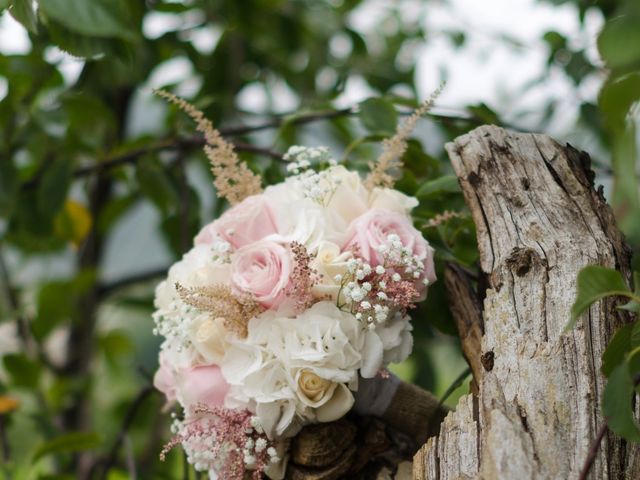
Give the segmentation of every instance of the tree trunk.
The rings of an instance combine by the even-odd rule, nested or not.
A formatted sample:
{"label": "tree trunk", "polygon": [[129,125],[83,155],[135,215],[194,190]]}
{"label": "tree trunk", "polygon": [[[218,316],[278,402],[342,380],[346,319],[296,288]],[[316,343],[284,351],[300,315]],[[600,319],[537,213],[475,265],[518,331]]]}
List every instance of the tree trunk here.
{"label": "tree trunk", "polygon": [[[478,282],[481,295],[476,296],[461,270],[451,269],[445,274],[465,353],[474,373],[475,392],[461,398],[455,412],[450,413],[442,424],[439,436],[430,438],[414,458],[414,479],[578,479],[596,433],[604,421],[599,408],[605,380],[600,371],[602,353],[615,330],[631,319],[626,312],[615,311],[615,300],[607,299],[592,306],[572,331],[564,332],[574,298],[577,274],[582,267],[593,263],[618,269],[630,280],[630,254],[600,191],[594,190],[588,155],[543,135],[514,133],[492,126],[483,126],[455,140],[446,147],[475,223],[483,278]],[[640,479],[640,456],[637,446],[629,445],[609,433],[604,437],[590,474],[593,479]]]}

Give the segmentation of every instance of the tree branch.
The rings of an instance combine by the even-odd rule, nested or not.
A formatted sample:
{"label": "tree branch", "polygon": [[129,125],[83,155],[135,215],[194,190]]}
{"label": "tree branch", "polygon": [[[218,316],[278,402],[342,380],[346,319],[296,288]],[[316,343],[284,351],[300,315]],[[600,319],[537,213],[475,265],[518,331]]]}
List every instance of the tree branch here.
{"label": "tree branch", "polygon": [[[203,138],[197,137],[188,137],[186,138],[171,138],[162,140],[152,145],[136,149],[120,155],[109,156],[95,164],[82,167],[75,169],[72,174],[73,178],[81,178],[92,175],[102,173],[111,169],[128,164],[132,164],[138,161],[142,157],[149,154],[162,151],[183,150],[189,150],[195,148],[202,148],[205,143]],[[269,157],[275,160],[283,161],[283,154],[269,149],[244,143],[236,143],[234,146],[237,151],[257,154]],[[37,175],[22,186],[23,191],[28,191],[38,187],[41,179],[41,175]]]}
{"label": "tree branch", "polygon": [[118,290],[135,284],[147,282],[164,276],[168,273],[169,266],[165,266],[160,268],[122,278],[109,283],[104,284],[99,287],[98,290],[100,297],[104,298],[112,294]]}
{"label": "tree branch", "polygon": [[[101,173],[115,167],[134,163],[141,157],[148,154],[163,151],[197,148],[204,146],[204,138],[194,136],[185,138],[168,138],[151,145],[130,151],[120,155],[109,156],[95,164],[78,168],[72,174],[74,178],[80,178],[91,175]],[[303,125],[323,120],[327,120],[356,114],[354,107],[310,113],[288,120],[287,116],[274,118],[262,124],[251,126],[243,125],[219,129],[222,136],[232,137],[277,128],[287,123],[294,125]],[[270,149],[240,142],[233,142],[237,151],[262,155],[278,161],[283,161],[283,154]],[[427,115],[446,123],[455,122],[464,122],[476,125],[482,124],[482,120],[472,116],[467,117],[428,113]],[[40,181],[40,176],[36,175],[33,179],[22,185],[23,190],[30,190],[36,188]]]}

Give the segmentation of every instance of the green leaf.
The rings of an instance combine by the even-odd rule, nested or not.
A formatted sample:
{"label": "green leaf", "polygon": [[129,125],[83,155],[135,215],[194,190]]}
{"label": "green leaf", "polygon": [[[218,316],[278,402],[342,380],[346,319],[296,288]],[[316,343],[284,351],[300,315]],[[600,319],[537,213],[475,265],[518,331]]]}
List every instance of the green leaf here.
{"label": "green leaf", "polygon": [[56,21],[49,20],[47,25],[51,40],[55,44],[62,50],[74,56],[93,59],[109,54],[119,55],[122,49],[119,45],[119,41],[114,39],[97,37],[84,35],[70,30]]}
{"label": "green leaf", "polygon": [[0,217],[5,217],[9,215],[13,209],[18,191],[19,187],[18,174],[13,162],[11,159],[3,159],[0,163]]}
{"label": "green leaf", "polygon": [[455,175],[446,175],[436,179],[423,183],[415,194],[416,197],[421,198],[426,198],[438,193],[454,193],[460,191],[458,180]]}
{"label": "green leaf", "polygon": [[363,126],[372,133],[384,134],[389,136],[395,133],[398,118],[397,113],[392,103],[382,98],[370,98],[360,103],[359,118]]}
{"label": "green leaf", "polygon": [[[638,146],[635,125],[631,122],[626,122],[626,128],[622,131],[617,131],[614,136],[613,143],[612,167],[614,174],[614,192],[611,201],[617,214],[617,222],[620,228],[632,243],[637,245],[640,240],[640,223],[638,219],[640,215],[640,194],[638,188],[640,180],[636,172],[636,160],[638,156]],[[638,88],[638,97],[640,100],[640,82]],[[638,79],[640,80],[640,73]]]}
{"label": "green leaf", "polygon": [[63,158],[59,158],[52,161],[43,174],[37,194],[37,203],[39,212],[46,218],[52,219],[63,207],[72,178],[72,163],[69,159]]}
{"label": "green leaf", "polygon": [[137,173],[137,178],[142,191],[155,205],[159,207],[164,214],[168,214],[179,206],[179,199],[178,194],[174,186],[166,172],[152,159],[148,158],[139,162]]}
{"label": "green leaf", "polygon": [[38,480],[72,480],[76,479],[76,476],[69,474],[42,474],[38,476]]}
{"label": "green leaf", "polygon": [[45,338],[54,328],[62,322],[72,319],[74,315],[78,297],[86,293],[91,286],[95,284],[95,272],[91,270],[83,270],[74,279],[57,280],[51,281],[42,285],[37,296],[37,314],[32,326],[33,332],[36,339],[41,340]]}
{"label": "green leaf", "polygon": [[47,455],[92,450],[100,446],[100,438],[95,432],[75,432],[73,433],[65,434],[57,437],[41,445],[36,451],[33,458],[33,463]]}
{"label": "green leaf", "polygon": [[4,9],[8,8],[9,4],[10,4],[10,0],[0,0],[0,11],[1,13]]}
{"label": "green leaf", "polygon": [[640,313],[640,302],[639,302],[632,300],[627,303],[623,305],[618,307],[618,308],[622,310],[626,310],[631,312]]}
{"label": "green leaf", "polygon": [[624,295],[632,295],[629,290],[620,273],[616,270],[600,266],[592,265],[584,268],[579,272],[577,282],[577,296],[571,310],[571,320],[567,326],[566,330],[573,328],[579,316],[591,306],[595,302],[607,296]]}
{"label": "green leaf", "polygon": [[[634,379],[638,380],[638,376],[640,373],[640,347],[631,351],[628,356],[627,361],[629,365],[629,373],[632,380]],[[640,387],[640,385],[636,383],[635,387],[637,391]]]}
{"label": "green leaf", "polygon": [[488,124],[500,125],[501,121],[497,113],[492,109],[484,103],[478,103],[480,104],[468,106],[467,109],[476,119]]}
{"label": "green leaf", "polygon": [[40,368],[38,364],[23,354],[8,354],[3,356],[2,360],[5,368],[10,377],[11,381],[13,385],[30,389],[36,388],[38,384],[40,376]]}
{"label": "green leaf", "polygon": [[[632,300],[624,305],[618,308],[630,311],[640,314],[640,301]],[[634,295],[640,299],[640,272],[635,271],[633,277],[634,275]],[[638,333],[638,343],[632,346],[635,347],[640,346],[640,330]]]}
{"label": "green leaf", "polygon": [[40,8],[47,16],[55,20],[70,30],[79,34],[94,37],[131,39],[135,37],[135,33],[128,19],[128,8],[125,2],[118,0],[39,0]]}
{"label": "green leaf", "polygon": [[640,347],[640,320],[638,320],[634,323],[635,324],[629,325],[633,327],[631,331],[630,338],[630,349],[635,349],[639,347]]}
{"label": "green leaf", "polygon": [[623,362],[614,369],[609,377],[604,393],[602,407],[603,413],[607,419],[608,426],[615,433],[629,441],[640,442],[640,430],[634,418],[632,407],[632,400],[634,393],[634,385],[630,372],[628,363]]}
{"label": "green leaf", "polygon": [[547,31],[542,38],[548,45],[551,49],[553,53],[557,52],[558,50],[566,47],[567,41],[566,37],[559,33],[555,31]]}
{"label": "green leaf", "polygon": [[114,198],[103,208],[97,223],[97,228],[100,233],[105,233],[128,211],[135,203],[139,199],[139,195],[126,195],[126,196]]}
{"label": "green leaf", "polygon": [[617,366],[625,360],[625,356],[630,349],[630,341],[632,336],[633,324],[629,324],[619,329],[615,334],[607,346],[602,358],[602,364],[601,371],[607,378]]}
{"label": "green leaf", "polygon": [[616,132],[622,132],[626,129],[626,124],[625,120],[628,112],[632,105],[640,99],[640,72],[634,72],[620,77],[613,77],[605,83],[599,94],[598,101],[599,108],[604,114],[606,118],[608,128]]}
{"label": "green leaf", "polygon": [[630,15],[622,15],[607,22],[600,34],[598,38],[598,48],[603,59],[609,68],[623,68],[640,62],[640,30],[638,26],[640,18]]}
{"label": "green leaf", "polygon": [[10,14],[28,30],[36,35],[38,29],[36,13],[35,13],[32,0],[12,0],[12,3],[9,9]]}
{"label": "green leaf", "polygon": [[135,350],[132,342],[124,331],[120,331],[114,330],[99,338],[98,343],[105,356],[106,360],[112,365],[117,365],[118,360],[130,354]]}

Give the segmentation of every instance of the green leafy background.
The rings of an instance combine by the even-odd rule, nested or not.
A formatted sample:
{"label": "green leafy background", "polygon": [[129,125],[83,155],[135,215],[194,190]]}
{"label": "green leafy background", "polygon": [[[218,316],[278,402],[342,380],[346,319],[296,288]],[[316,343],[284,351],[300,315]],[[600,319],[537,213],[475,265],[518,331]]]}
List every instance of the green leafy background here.
{"label": "green leafy background", "polygon": [[[161,85],[191,99],[238,148],[244,161],[271,183],[283,180],[284,165],[276,158],[292,144],[326,145],[352,168],[363,171],[400,120],[417,105],[416,66],[396,68],[405,48],[443,36],[459,49],[468,48],[466,28],[426,31],[419,21],[400,14],[403,2],[387,2],[373,34],[365,36],[351,26],[348,17],[366,2],[359,0],[194,0],[187,2],[156,0],[0,0],[0,15],[10,15],[27,29],[31,50],[0,57],[0,124],[0,413],[3,448],[0,477],[64,479],[91,472],[94,478],[131,478],[133,465],[141,478],[185,478],[183,454],[174,450],[161,465],[157,454],[170,435],[161,397],[148,387],[157,364],[158,339],[151,335],[153,288],[171,263],[187,250],[195,232],[227,207],[216,199],[200,142],[187,118],[151,95],[154,74],[178,59],[192,71],[188,81]],[[539,39],[549,60],[535,82],[547,95],[535,112],[516,112],[507,123],[496,108],[480,102],[452,112],[436,108],[419,126],[404,157],[405,166],[397,187],[421,200],[414,219],[436,250],[439,273],[447,261],[456,261],[473,270],[477,260],[474,230],[443,148],[445,142],[485,122],[514,128],[513,119],[535,113],[539,121],[530,130],[546,131],[557,103],[549,81],[559,74],[569,79],[580,104],[580,116],[562,141],[581,139],[589,146],[597,173],[633,250],[640,251],[640,198],[638,192],[638,102],[640,91],[640,3],[634,0],[557,0],[544,2],[560,9],[571,5],[580,22],[595,12],[607,21],[596,40],[601,60],[593,62],[583,49],[552,27]],[[410,360],[393,368],[402,377],[442,395],[465,368],[441,282],[432,285],[428,299],[414,314],[415,351]],[[603,408],[614,431],[636,441],[640,433],[629,412],[638,369],[640,328],[626,327],[605,354],[605,373],[610,379]],[[575,319],[594,301],[627,286],[609,272],[591,271],[582,276],[582,296],[574,307]],[[365,82],[372,97],[346,109],[338,100],[351,81]],[[264,92],[267,106],[257,111],[242,111],[239,100],[248,87]],[[142,27],[151,14],[164,16],[172,26],[156,36]],[[283,114],[277,92],[284,86],[295,94],[299,107]],[[207,29],[218,37],[212,49],[197,49],[192,35]],[[69,82],[58,59],[71,56],[81,65],[80,74]],[[448,209],[462,214],[436,227],[428,227],[429,220]],[[327,45],[338,35],[350,43],[347,54],[336,55]],[[468,379],[446,399],[450,406],[468,389]],[[596,78],[599,82],[597,99],[582,94]],[[499,42],[524,48],[506,35]],[[640,256],[634,256],[635,269],[640,269]]]}

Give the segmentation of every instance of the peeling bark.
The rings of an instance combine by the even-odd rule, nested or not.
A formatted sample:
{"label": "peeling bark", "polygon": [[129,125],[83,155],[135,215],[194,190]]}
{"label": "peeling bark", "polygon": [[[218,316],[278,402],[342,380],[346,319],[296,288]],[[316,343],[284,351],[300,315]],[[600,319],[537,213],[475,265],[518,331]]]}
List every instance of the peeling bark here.
{"label": "peeling bark", "polygon": [[[602,354],[614,331],[631,319],[626,312],[616,311],[614,299],[607,299],[592,306],[573,330],[564,333],[575,294],[576,275],[583,266],[596,264],[619,269],[630,282],[630,254],[600,191],[594,190],[588,155],[543,135],[514,133],[492,126],[482,126],[446,146],[477,229],[481,268],[489,283],[484,302],[481,323],[457,321],[463,343],[478,389],[477,395],[464,396],[442,424],[439,436],[431,438],[414,458],[414,479],[576,479],[599,427],[604,421],[599,406],[605,380],[600,372]],[[640,451],[609,433],[603,442],[590,474],[593,479],[640,479]],[[456,291],[472,298],[473,291]],[[475,300],[469,297],[465,302],[471,306]]]}

